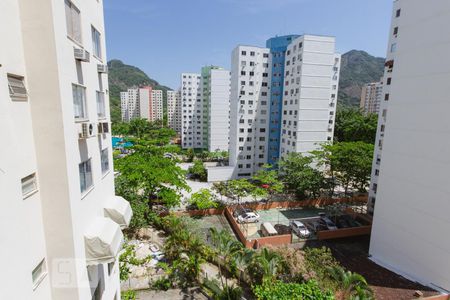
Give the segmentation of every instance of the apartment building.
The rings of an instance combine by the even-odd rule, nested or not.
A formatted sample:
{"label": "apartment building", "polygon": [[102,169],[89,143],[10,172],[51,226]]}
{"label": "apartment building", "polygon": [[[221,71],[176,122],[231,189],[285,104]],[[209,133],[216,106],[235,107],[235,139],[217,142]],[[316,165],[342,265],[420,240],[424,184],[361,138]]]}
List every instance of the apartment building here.
{"label": "apartment building", "polygon": [[218,151],[228,151],[229,145],[229,122],[230,100],[230,72],[222,68],[215,66],[207,66],[202,68],[201,73],[202,77],[202,81],[201,85],[202,89],[203,107],[203,131],[204,145],[207,150],[211,152]]}
{"label": "apartment building", "polygon": [[163,120],[163,91],[161,90],[152,90],[150,102],[151,103],[150,120],[151,121]]}
{"label": "apartment building", "polygon": [[[383,102],[388,103],[386,113],[378,118],[386,118],[385,124],[379,122],[377,143],[383,149],[377,169],[378,179],[376,189],[376,201],[369,253],[373,261],[395,272],[421,283],[446,292],[450,292],[450,241],[447,237],[450,226],[448,211],[450,207],[449,194],[448,173],[450,162],[446,155],[450,151],[448,115],[450,108],[448,85],[450,78],[450,61],[448,57],[450,50],[450,2],[446,1],[397,0],[393,2],[393,10],[384,76]],[[381,125],[384,125],[384,136],[381,135]]]}
{"label": "apartment building", "polygon": [[304,35],[293,40],[287,47],[285,59],[284,90],[282,107],[281,128],[280,158],[286,157],[290,152],[307,153],[319,149],[322,143],[331,142],[333,138],[340,65],[340,55],[335,52],[335,37]]}
{"label": "apartment building", "polygon": [[120,93],[121,103],[121,114],[123,122],[128,122],[133,119],[137,118],[141,118],[150,121],[155,121],[163,119],[163,94],[162,90],[155,90],[149,86],[144,86],[144,87],[128,89],[128,91]]}
{"label": "apartment building", "polygon": [[177,132],[177,134],[181,135],[181,120],[182,118],[181,113],[182,109],[181,104],[181,96],[180,91],[167,91],[167,110],[168,126],[173,129]]}
{"label": "apartment building", "polygon": [[0,138],[3,142],[0,152],[0,228],[2,240],[0,259],[4,272],[0,273],[0,299],[120,299],[119,265],[117,258],[123,238],[121,228],[126,227],[131,217],[131,210],[127,201],[114,195],[107,73],[102,2],[81,0],[73,1],[27,1],[5,0],[0,2],[0,19],[7,25],[0,28],[1,45],[0,51]]}
{"label": "apartment building", "polygon": [[124,122],[128,122],[133,119],[138,118],[140,118],[140,103],[139,98],[140,94],[138,89],[128,89],[128,91],[124,92],[120,92],[121,104],[121,111],[122,121]]}
{"label": "apartment building", "polygon": [[247,177],[261,168],[267,161],[269,114],[270,89],[269,64],[269,56],[270,50],[267,48],[248,46],[238,46],[232,51],[231,72],[230,122],[230,134],[229,161],[230,165],[235,167],[233,177]]}
{"label": "apartment building", "polygon": [[360,104],[360,109],[366,114],[378,114],[380,109],[380,105],[383,92],[383,79],[381,79],[380,82],[369,83],[363,86],[361,95]]}
{"label": "apartment building", "polygon": [[320,147],[321,143],[332,141],[333,136],[340,67],[340,55],[335,52],[335,37],[304,35],[289,35],[270,39],[266,43],[269,48],[238,46],[232,53],[230,131],[230,165],[235,167],[234,177],[247,177],[259,170],[261,166],[267,163],[274,164],[291,152],[307,153]]}
{"label": "apartment building", "polygon": [[204,148],[203,141],[203,108],[201,90],[201,75],[196,73],[181,73],[181,100],[182,110],[181,114],[182,118],[182,125],[181,144],[183,149],[193,148],[191,149],[200,149]]}

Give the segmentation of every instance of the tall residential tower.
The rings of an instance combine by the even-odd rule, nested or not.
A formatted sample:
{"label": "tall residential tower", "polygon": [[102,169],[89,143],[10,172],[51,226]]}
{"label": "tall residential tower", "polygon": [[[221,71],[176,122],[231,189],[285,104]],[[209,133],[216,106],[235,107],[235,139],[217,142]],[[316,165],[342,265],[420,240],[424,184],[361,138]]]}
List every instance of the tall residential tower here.
{"label": "tall residential tower", "polygon": [[377,142],[382,151],[377,169],[378,181],[376,188],[376,202],[374,206],[374,218],[369,252],[372,260],[387,268],[407,277],[443,291],[450,292],[450,241],[448,237],[450,226],[449,210],[450,206],[450,189],[448,171],[450,167],[450,161],[447,155],[450,151],[450,130],[448,113],[450,109],[449,92],[450,70],[450,2],[437,0],[424,1],[420,0],[396,0],[394,4],[384,76],[383,102],[390,103],[385,107],[387,113],[379,118],[386,118],[383,137],[379,126]]}

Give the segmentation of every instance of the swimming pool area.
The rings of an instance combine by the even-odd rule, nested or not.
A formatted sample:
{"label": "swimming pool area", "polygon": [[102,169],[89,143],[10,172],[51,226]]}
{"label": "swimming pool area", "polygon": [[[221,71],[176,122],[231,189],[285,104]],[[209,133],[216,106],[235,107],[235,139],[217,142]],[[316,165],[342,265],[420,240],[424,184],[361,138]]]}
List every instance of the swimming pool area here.
{"label": "swimming pool area", "polygon": [[112,137],[112,146],[113,148],[126,147],[131,147],[133,144],[130,142],[124,142],[124,138],[116,137]]}

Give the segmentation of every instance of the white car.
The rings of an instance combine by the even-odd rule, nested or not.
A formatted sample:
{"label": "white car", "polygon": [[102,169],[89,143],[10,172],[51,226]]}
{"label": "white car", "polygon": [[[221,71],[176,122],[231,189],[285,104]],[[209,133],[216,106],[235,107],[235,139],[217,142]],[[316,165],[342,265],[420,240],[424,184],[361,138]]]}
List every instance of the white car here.
{"label": "white car", "polygon": [[296,234],[301,237],[309,237],[311,233],[310,232],[302,222],[298,221],[292,221],[291,224],[292,231]]}
{"label": "white car", "polygon": [[238,223],[254,223],[259,222],[260,217],[257,213],[253,212],[248,212],[238,216],[237,219]]}

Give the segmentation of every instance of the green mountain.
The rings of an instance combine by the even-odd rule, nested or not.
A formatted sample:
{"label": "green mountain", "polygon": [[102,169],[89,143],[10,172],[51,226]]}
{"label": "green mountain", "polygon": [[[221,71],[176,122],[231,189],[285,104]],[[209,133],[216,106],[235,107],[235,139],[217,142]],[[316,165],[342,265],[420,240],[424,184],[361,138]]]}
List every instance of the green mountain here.
{"label": "green mountain", "polygon": [[172,90],[168,87],[161,85],[155,80],[147,76],[147,74],[138,68],[134,66],[124,64],[122,61],[114,59],[108,62],[109,93],[110,99],[110,104],[111,118],[112,122],[119,122],[121,119],[120,96],[120,91],[125,91],[129,88],[144,86],[150,86],[155,89],[162,90],[163,92],[163,99],[164,111],[166,110],[167,104],[167,95],[166,90]]}
{"label": "green mountain", "polygon": [[362,86],[367,83],[379,81],[383,75],[385,58],[375,57],[363,51],[356,50],[352,50],[342,55],[338,99],[338,106],[346,106],[359,107]]}

